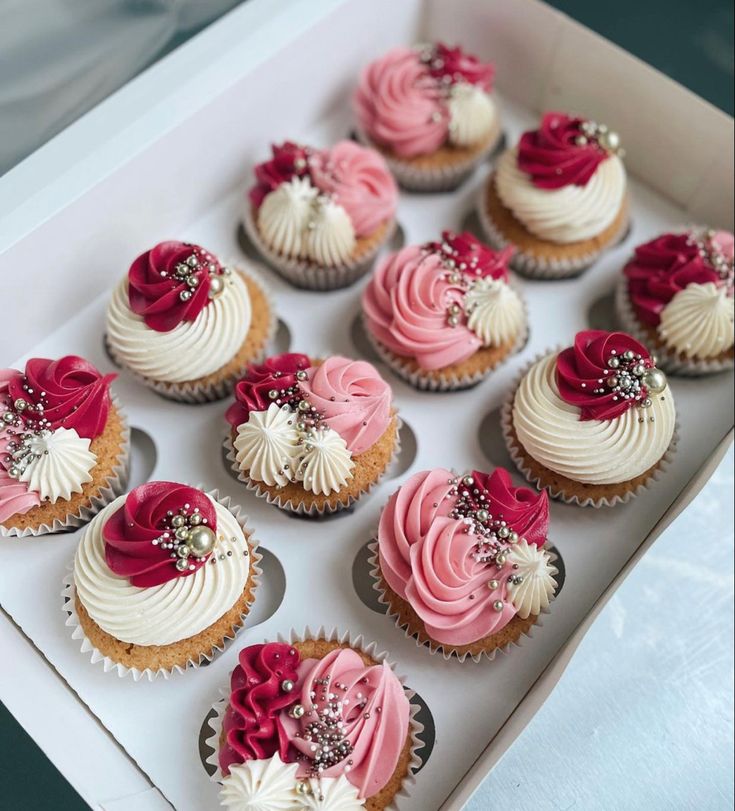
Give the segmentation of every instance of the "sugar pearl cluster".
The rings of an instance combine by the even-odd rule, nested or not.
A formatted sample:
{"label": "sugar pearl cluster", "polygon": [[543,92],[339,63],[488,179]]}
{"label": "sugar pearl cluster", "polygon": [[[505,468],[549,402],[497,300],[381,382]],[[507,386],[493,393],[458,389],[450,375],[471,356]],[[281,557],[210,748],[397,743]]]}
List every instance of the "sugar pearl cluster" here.
{"label": "sugar pearl cluster", "polygon": [[[179,293],[180,300],[184,302],[191,300],[194,291],[201,283],[206,272],[208,274],[209,284],[209,299],[213,298],[220,294],[224,289],[225,284],[222,275],[228,275],[232,272],[227,268],[221,269],[214,256],[200,247],[186,243],[192,250],[191,254],[184,260],[176,264],[171,280],[175,288],[184,283],[187,287]],[[169,276],[168,271],[163,270],[160,275],[165,278]]]}
{"label": "sugar pearl cluster", "polygon": [[[6,446],[7,454],[4,461],[9,477],[19,478],[31,463],[40,458],[40,454],[33,452],[33,439],[49,437],[52,433],[49,421],[45,418],[46,396],[45,391],[37,394],[38,402],[34,403],[20,397],[13,401],[7,397],[3,403],[2,428],[9,439]],[[25,382],[22,387],[30,396],[37,393]]]}
{"label": "sugar pearl cluster", "polygon": [[711,266],[725,285],[729,295],[733,295],[733,287],[735,283],[735,261],[733,257],[725,254],[716,239],[716,231],[712,229],[700,229],[691,231],[687,240],[688,244],[696,247],[701,258]]}
{"label": "sugar pearl cluster", "polygon": [[[592,390],[593,395],[612,395],[613,401],[630,401],[645,409],[652,405],[650,394],[659,394],[668,386],[665,374],[655,366],[655,358],[645,358],[639,353],[628,350],[622,353],[612,350],[606,362],[607,366],[603,377],[598,379],[598,386]],[[586,388],[586,384],[582,382],[581,387]],[[638,421],[645,421],[642,416]]]}
{"label": "sugar pearl cluster", "polygon": [[198,507],[191,510],[191,506],[187,502],[176,512],[168,510],[161,528],[161,535],[151,541],[152,544],[170,552],[170,557],[176,560],[176,569],[181,572],[196,570],[196,565],[192,560],[200,561],[205,558],[213,551],[216,540],[215,532],[207,525],[207,519],[201,515]]}
{"label": "sugar pearl cluster", "polygon": [[618,134],[607,127],[607,125],[588,120],[581,122],[579,128],[581,133],[575,137],[575,145],[582,147],[591,144],[595,144],[604,150],[611,153],[616,154],[621,158],[625,156],[625,151],[620,145],[620,139]]}

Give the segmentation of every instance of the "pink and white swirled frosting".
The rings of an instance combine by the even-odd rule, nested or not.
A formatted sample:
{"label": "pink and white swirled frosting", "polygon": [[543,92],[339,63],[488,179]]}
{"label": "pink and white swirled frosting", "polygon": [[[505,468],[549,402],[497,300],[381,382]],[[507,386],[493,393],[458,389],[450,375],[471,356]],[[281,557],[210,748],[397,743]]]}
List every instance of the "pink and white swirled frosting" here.
{"label": "pink and white swirled frosting", "polygon": [[382,577],[392,590],[411,605],[425,625],[428,634],[438,643],[456,646],[467,645],[501,630],[518,614],[525,617],[536,614],[547,605],[555,586],[547,553],[541,550],[548,532],[548,500],[545,492],[538,493],[527,488],[513,486],[509,474],[501,467],[489,475],[475,471],[468,476],[458,477],[447,469],[440,468],[414,474],[389,500],[381,515],[378,537],[379,564]]}

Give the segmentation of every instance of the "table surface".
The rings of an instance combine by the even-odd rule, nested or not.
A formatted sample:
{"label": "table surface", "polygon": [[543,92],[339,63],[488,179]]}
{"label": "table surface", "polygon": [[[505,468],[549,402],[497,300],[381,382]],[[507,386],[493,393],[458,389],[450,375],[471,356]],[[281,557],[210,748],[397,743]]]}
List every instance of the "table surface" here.
{"label": "table surface", "polygon": [[[502,808],[541,811],[556,809],[729,809],[733,807],[733,452],[732,447],[711,480],[686,512],[661,537],[609,603],[585,639],[553,694],[468,804],[468,811]],[[732,5],[721,0],[690,2],[620,0],[614,7],[581,0],[559,0],[552,3],[732,113]],[[165,12],[151,16],[146,27],[148,50],[140,45],[98,87],[80,88],[62,109],[50,110],[45,104],[43,127],[34,116],[4,115],[14,108],[7,80],[0,87],[0,128],[6,148],[0,155],[0,171],[107,94],[206,21],[191,12],[192,0],[171,0]],[[0,808],[66,811],[87,807],[5,709],[0,704]],[[146,4],[120,1],[105,30],[118,34]],[[12,34],[33,34],[27,16]],[[217,0],[210,13],[221,12],[237,0]],[[83,42],[85,32],[76,27],[74,36]],[[53,60],[53,50],[44,49],[45,58]],[[697,541],[696,560],[690,553]],[[69,31],[68,21],[57,29]]]}

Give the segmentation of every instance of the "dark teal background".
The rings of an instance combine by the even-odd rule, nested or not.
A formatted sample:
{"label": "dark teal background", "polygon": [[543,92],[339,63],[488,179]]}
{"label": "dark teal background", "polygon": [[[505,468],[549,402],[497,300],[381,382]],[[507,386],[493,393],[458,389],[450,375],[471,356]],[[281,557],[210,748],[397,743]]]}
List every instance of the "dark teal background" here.
{"label": "dark teal background", "polygon": [[[593,0],[559,0],[550,3],[652,65],[729,113],[733,114],[733,3],[720,0],[704,0],[681,2],[674,0],[620,0],[604,3]],[[1,703],[0,705],[0,808],[15,811],[80,811],[87,807]],[[12,667],[7,657],[3,657],[2,667]]]}

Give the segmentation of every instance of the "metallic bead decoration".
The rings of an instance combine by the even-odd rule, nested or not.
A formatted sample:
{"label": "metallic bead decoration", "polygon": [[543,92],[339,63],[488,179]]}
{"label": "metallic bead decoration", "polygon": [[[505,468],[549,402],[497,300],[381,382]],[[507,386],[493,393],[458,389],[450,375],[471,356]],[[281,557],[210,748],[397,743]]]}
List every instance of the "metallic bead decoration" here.
{"label": "metallic bead decoration", "polygon": [[194,253],[186,259],[187,265],[192,268],[196,268],[199,264],[198,258]]}
{"label": "metallic bead decoration", "polygon": [[305,795],[309,793],[310,789],[308,783],[305,781],[297,781],[295,789],[298,794]]}
{"label": "metallic bead decoration", "polygon": [[609,375],[606,381],[607,385],[611,388],[615,388],[619,383],[619,379],[617,375]]}
{"label": "metallic bead decoration", "polygon": [[290,716],[295,719],[299,719],[303,717],[305,713],[305,708],[300,704],[295,704],[290,708],[289,713]]}
{"label": "metallic bead decoration", "polygon": [[216,539],[215,534],[211,528],[201,525],[190,529],[187,543],[193,555],[197,557],[203,557],[209,554],[214,547]]}
{"label": "metallic bead decoration", "polygon": [[652,393],[657,394],[663,391],[667,385],[667,378],[663,371],[657,368],[651,368],[646,371],[641,380],[642,384]]}
{"label": "metallic bead decoration", "polygon": [[608,366],[611,368],[618,368],[620,364],[619,358],[615,357],[611,357],[608,361]]}
{"label": "metallic bead decoration", "polygon": [[493,602],[493,609],[497,612],[502,612],[504,605],[503,601],[499,600]]}
{"label": "metallic bead decoration", "polygon": [[188,570],[188,561],[183,558],[176,560],[176,567],[178,571],[182,572]]}
{"label": "metallic bead decoration", "polygon": [[489,514],[486,509],[479,509],[476,514],[478,521],[483,522],[488,520]]}
{"label": "metallic bead decoration", "polygon": [[501,538],[506,538],[510,535],[510,531],[507,527],[503,526],[501,526],[498,530],[498,536]]}
{"label": "metallic bead decoration", "polygon": [[504,566],[507,561],[507,559],[505,555],[501,553],[496,556],[495,561],[497,566],[500,567]]}
{"label": "metallic bead decoration", "polygon": [[603,133],[600,139],[600,142],[604,149],[615,151],[620,145],[620,139],[618,134],[613,131],[608,131]]}
{"label": "metallic bead decoration", "polygon": [[21,411],[25,410],[28,406],[27,401],[22,398],[17,398],[14,403],[14,407],[17,411]]}
{"label": "metallic bead decoration", "polygon": [[185,526],[180,526],[182,527],[177,528],[174,534],[177,540],[184,542],[188,541],[190,533],[189,529]]}
{"label": "metallic bead decoration", "polygon": [[499,580],[493,579],[488,582],[488,587],[490,590],[494,590],[498,588],[499,584]]}
{"label": "metallic bead decoration", "polygon": [[311,407],[307,400],[301,400],[299,403],[298,407],[300,411],[304,412],[309,411]]}
{"label": "metallic bead decoration", "polygon": [[8,411],[3,414],[3,421],[8,424],[10,424],[15,421],[15,417],[13,413],[9,411]]}
{"label": "metallic bead decoration", "polygon": [[186,520],[183,515],[175,515],[171,520],[172,527],[177,528],[185,526]]}
{"label": "metallic bead decoration", "polygon": [[182,558],[186,558],[190,556],[191,552],[190,548],[185,544],[180,544],[176,550],[178,557]]}
{"label": "metallic bead decoration", "polygon": [[12,478],[16,478],[20,475],[20,471],[17,467],[13,466],[11,466],[7,471],[10,477]]}
{"label": "metallic bead decoration", "polygon": [[289,693],[293,690],[295,685],[293,681],[289,679],[285,679],[281,684],[281,688],[283,692]]}
{"label": "metallic bead decoration", "polygon": [[180,292],[179,296],[180,300],[185,302],[191,299],[192,295],[191,291],[187,290],[184,290]]}
{"label": "metallic bead decoration", "polygon": [[642,401],[641,405],[643,406],[641,407],[647,408],[651,407],[652,403],[652,402],[651,398],[646,398],[646,399]]}
{"label": "metallic bead decoration", "polygon": [[210,278],[210,283],[208,295],[210,299],[214,298],[223,292],[225,285],[224,281],[222,277],[218,275],[211,275]]}
{"label": "metallic bead decoration", "polygon": [[195,526],[201,524],[203,519],[200,513],[195,512],[189,517],[189,521],[190,525]]}
{"label": "metallic bead decoration", "polygon": [[277,399],[279,396],[279,391],[276,389],[270,389],[268,393],[269,398],[273,400]]}
{"label": "metallic bead decoration", "polygon": [[624,358],[629,361],[632,361],[635,357],[635,353],[631,350],[627,350],[624,354]]}
{"label": "metallic bead decoration", "polygon": [[199,280],[197,276],[191,275],[186,279],[186,283],[189,287],[194,288],[196,288],[199,284]]}
{"label": "metallic bead decoration", "polygon": [[508,537],[508,540],[512,543],[517,543],[519,540],[519,536],[517,532],[513,531],[511,531]]}
{"label": "metallic bead decoration", "polygon": [[470,475],[468,475],[463,478],[463,482],[466,486],[471,487],[474,483],[474,478]]}
{"label": "metallic bead decoration", "polygon": [[303,370],[298,370],[296,373],[296,378],[300,381],[304,381],[308,379],[307,371]]}

